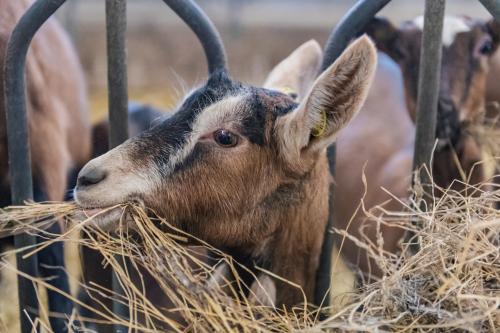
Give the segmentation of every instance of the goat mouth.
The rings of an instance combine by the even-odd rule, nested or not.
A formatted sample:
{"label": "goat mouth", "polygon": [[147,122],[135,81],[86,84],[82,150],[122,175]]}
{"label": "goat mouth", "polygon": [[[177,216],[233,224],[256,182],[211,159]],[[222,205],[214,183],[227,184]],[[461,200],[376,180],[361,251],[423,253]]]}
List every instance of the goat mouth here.
{"label": "goat mouth", "polygon": [[113,231],[119,227],[122,223],[120,222],[127,222],[129,214],[127,213],[126,206],[122,204],[103,207],[82,207],[79,213],[76,214],[76,218],[83,221],[84,224],[93,227],[95,227],[104,231]]}

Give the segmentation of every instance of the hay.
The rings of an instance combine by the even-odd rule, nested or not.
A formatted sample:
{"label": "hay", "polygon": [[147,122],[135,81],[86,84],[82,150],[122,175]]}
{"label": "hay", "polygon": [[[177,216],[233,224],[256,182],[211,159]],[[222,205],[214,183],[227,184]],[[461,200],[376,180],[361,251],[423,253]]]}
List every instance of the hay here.
{"label": "hay", "polygon": [[[446,194],[441,198],[434,198],[434,208],[430,211],[422,211],[412,207],[418,207],[418,203],[406,206],[407,212],[388,212],[382,217],[367,212],[371,219],[378,225],[401,222],[406,228],[412,229],[405,221],[419,221],[422,230],[412,230],[420,242],[420,248],[414,255],[407,245],[402,253],[398,256],[382,252],[378,244],[370,244],[365,240],[355,239],[359,245],[364,247],[380,264],[384,271],[384,277],[379,281],[364,287],[347,310],[349,314],[337,316],[336,327],[368,331],[449,331],[494,332],[500,328],[500,213],[493,205],[499,200],[498,192],[483,192],[478,188],[468,188],[468,192],[475,191],[481,194],[475,197],[465,196],[457,192],[441,189]],[[347,237],[352,237],[339,230],[335,230]],[[342,319],[350,323],[342,326]]]}
{"label": "hay", "polygon": [[[87,223],[73,223],[71,229],[81,229],[88,237],[77,242],[101,252],[110,266],[115,270],[124,291],[122,296],[95,284],[84,286],[103,296],[129,305],[131,319],[125,320],[114,315],[111,309],[87,309],[96,313],[101,322],[119,324],[141,332],[165,331],[224,332],[322,332],[326,331],[413,332],[444,331],[494,332],[500,328],[500,212],[492,207],[500,199],[497,192],[484,192],[479,188],[474,188],[481,195],[469,197],[447,190],[442,198],[436,198],[432,210],[422,211],[407,205],[404,212],[386,212],[382,215],[366,212],[372,222],[377,224],[398,223],[411,230],[410,220],[418,220],[423,229],[414,231],[422,246],[414,255],[406,245],[400,255],[384,253],[378,244],[372,244],[363,239],[353,239],[377,260],[386,274],[381,280],[365,286],[349,297],[342,310],[319,322],[319,311],[306,304],[292,309],[276,309],[258,304],[255,297],[244,297],[245,286],[235,270],[240,265],[223,253],[203,242],[173,227],[161,218],[150,218],[155,214],[133,205],[124,205],[123,223],[116,234],[106,233],[92,227]],[[76,209],[73,204],[34,204],[4,211],[0,217],[0,225],[13,220],[25,229],[34,224],[32,218],[47,218],[52,215],[65,216],[69,222]],[[138,272],[146,272],[153,277],[161,296],[170,299],[172,307],[168,310],[152,303],[146,296],[146,283]],[[207,265],[206,255],[184,245],[195,242],[217,255],[217,265]],[[236,275],[236,280],[220,273],[225,269]],[[131,260],[126,266],[117,254]],[[32,279],[40,284],[47,286],[47,281]],[[334,230],[346,237],[353,237],[340,230]],[[4,269],[16,269],[4,263]],[[36,232],[44,232],[37,225]]]}
{"label": "hay", "polygon": [[37,233],[55,223],[60,219],[75,213],[79,210],[76,205],[70,202],[66,203],[61,203],[47,202],[42,204],[36,203],[28,203],[24,206],[10,206],[4,209],[0,208],[0,239],[26,232],[30,233],[31,232]]}

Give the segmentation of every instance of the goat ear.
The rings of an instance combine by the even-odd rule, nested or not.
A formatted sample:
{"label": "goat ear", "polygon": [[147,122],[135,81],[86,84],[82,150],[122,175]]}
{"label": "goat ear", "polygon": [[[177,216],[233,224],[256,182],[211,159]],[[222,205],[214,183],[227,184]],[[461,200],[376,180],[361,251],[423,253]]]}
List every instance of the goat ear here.
{"label": "goat ear", "polygon": [[276,126],[281,135],[282,144],[287,155],[301,156],[304,151],[319,151],[325,148],[333,142],[337,134],[361,108],[365,100],[375,72],[377,60],[377,54],[376,49],[368,37],[363,36],[350,45],[334,63],[321,74],[306,97],[295,111],[278,119]]}
{"label": "goat ear", "polygon": [[294,51],[274,68],[268,76],[264,84],[264,88],[282,91],[289,94],[297,100],[301,100],[309,90],[319,70],[323,56],[322,49],[316,40],[310,40],[303,44]]}
{"label": "goat ear", "polygon": [[399,60],[403,55],[403,51],[400,44],[400,32],[389,20],[385,18],[375,17],[367,24],[363,30],[366,34],[372,38],[376,45],[379,50],[385,53],[395,60]]}

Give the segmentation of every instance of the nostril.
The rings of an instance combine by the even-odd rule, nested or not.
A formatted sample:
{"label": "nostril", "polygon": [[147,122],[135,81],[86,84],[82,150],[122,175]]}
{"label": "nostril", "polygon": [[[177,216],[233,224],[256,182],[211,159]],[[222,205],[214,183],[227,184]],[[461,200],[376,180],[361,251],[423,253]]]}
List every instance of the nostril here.
{"label": "nostril", "polygon": [[79,175],[77,181],[77,186],[81,186],[82,187],[87,186],[94,185],[100,182],[105,179],[107,173],[103,170],[98,168],[92,168],[87,170],[82,170],[82,171]]}

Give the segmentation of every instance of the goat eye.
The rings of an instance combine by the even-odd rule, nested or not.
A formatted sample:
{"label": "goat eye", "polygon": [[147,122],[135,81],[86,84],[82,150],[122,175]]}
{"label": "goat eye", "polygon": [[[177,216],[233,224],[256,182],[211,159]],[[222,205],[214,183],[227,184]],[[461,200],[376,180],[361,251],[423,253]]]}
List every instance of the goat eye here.
{"label": "goat eye", "polygon": [[490,40],[486,40],[481,46],[479,50],[480,53],[484,55],[489,55],[492,53],[493,49],[493,42]]}
{"label": "goat eye", "polygon": [[227,130],[223,129],[218,129],[220,130],[215,131],[213,135],[215,142],[217,142],[220,146],[225,147],[235,147],[238,142],[238,136]]}

